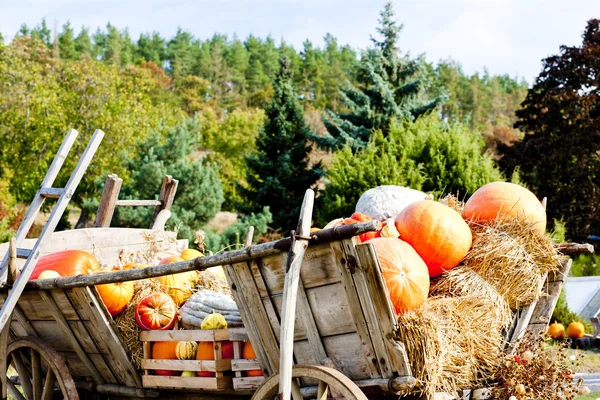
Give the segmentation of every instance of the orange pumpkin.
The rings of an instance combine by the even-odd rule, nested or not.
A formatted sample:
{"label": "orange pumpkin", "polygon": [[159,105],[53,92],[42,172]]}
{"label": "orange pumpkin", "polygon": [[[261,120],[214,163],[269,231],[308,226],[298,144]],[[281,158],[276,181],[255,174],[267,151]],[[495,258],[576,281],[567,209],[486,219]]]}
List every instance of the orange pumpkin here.
{"label": "orange pumpkin", "polygon": [[470,228],[460,215],[449,207],[438,202],[430,200],[422,200],[411,204],[398,214],[394,221],[401,238],[413,247],[428,267],[430,277],[435,277],[457,266],[466,255],[472,244],[472,236]]}
{"label": "orange pumpkin", "polygon": [[134,283],[130,281],[98,285],[96,287],[103,302],[107,308],[111,316],[115,317],[124,311],[133,298],[134,294]]}
{"label": "orange pumpkin", "polygon": [[585,328],[583,324],[581,322],[573,321],[568,325],[567,330],[567,335],[571,338],[580,338],[584,337],[585,332]]}
{"label": "orange pumpkin", "polygon": [[[214,342],[200,342],[197,349],[196,356],[196,360],[214,360]],[[196,374],[199,377],[214,377],[216,373],[205,371],[197,371]]]}
{"label": "orange pumpkin", "polygon": [[[152,359],[169,360],[177,360],[176,351],[177,342],[167,341],[159,341],[153,343],[152,350]],[[181,371],[165,370],[155,370],[157,375],[168,376],[177,376],[181,374]]]}
{"label": "orange pumpkin", "polygon": [[545,233],[546,223],[546,213],[544,207],[535,195],[527,189],[519,185],[506,182],[494,182],[485,185],[478,189],[469,199],[466,203],[462,214],[465,219],[480,222],[484,222],[492,220],[505,215],[522,219],[536,225],[541,233]]}
{"label": "orange pumpkin", "polygon": [[200,251],[193,249],[187,249],[183,250],[180,256],[183,260],[191,260],[199,257],[203,257],[204,255]]}
{"label": "orange pumpkin", "polygon": [[[350,218],[343,219],[343,225],[349,225],[361,222],[368,222],[373,219],[359,212],[354,212]],[[380,232],[374,231],[372,232],[366,232],[358,236],[362,244],[368,240],[369,240],[380,236]]]}
{"label": "orange pumpkin", "polygon": [[38,277],[43,271],[50,270],[56,271],[62,277],[82,275],[93,274],[100,270],[100,265],[93,255],[84,251],[78,250],[66,250],[46,255],[40,258],[31,275],[30,280],[38,279]]}
{"label": "orange pumpkin", "polygon": [[382,272],[390,297],[391,302],[394,306],[396,313],[401,313],[418,307],[427,299],[430,283],[429,274],[426,264],[412,247],[407,243],[399,239],[393,238],[374,238],[367,243],[372,243],[382,268]]}
{"label": "orange pumpkin", "polygon": [[177,313],[177,307],[174,301],[167,294],[161,293],[152,293],[139,301],[135,311],[135,318],[138,325],[142,330],[168,330],[173,327]]}
{"label": "orange pumpkin", "polygon": [[548,335],[554,339],[560,339],[564,337],[565,333],[565,328],[562,324],[558,323],[555,322],[548,327]]}
{"label": "orange pumpkin", "polygon": [[[242,357],[245,359],[256,359],[256,355],[253,349],[252,345],[250,341],[246,341],[244,344],[242,352]],[[256,370],[250,370],[246,371],[247,376],[252,377],[259,376],[263,376],[263,374],[262,370],[258,369]]]}

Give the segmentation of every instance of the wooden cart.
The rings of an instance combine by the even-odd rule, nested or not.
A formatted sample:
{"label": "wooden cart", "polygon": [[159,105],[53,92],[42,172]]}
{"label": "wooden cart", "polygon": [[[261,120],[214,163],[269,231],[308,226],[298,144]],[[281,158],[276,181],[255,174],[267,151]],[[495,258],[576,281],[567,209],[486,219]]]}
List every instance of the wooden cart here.
{"label": "wooden cart", "polygon": [[[331,228],[309,234],[312,199],[310,191],[303,204],[298,230],[288,238],[263,244],[249,245],[243,249],[193,260],[126,271],[25,282],[19,279],[0,288],[0,302],[4,310],[11,299],[18,299],[0,336],[0,383],[2,400],[10,393],[14,399],[91,398],[105,394],[112,398],[126,397],[199,398],[243,396],[266,400],[280,393],[282,398],[336,398],[357,399],[409,392],[415,384],[403,345],[393,338],[399,327],[382,277],[380,264],[371,244],[358,244],[355,238],[358,234],[379,229],[378,221]],[[177,331],[143,332],[140,339],[146,342],[142,373],[135,368],[117,327],[95,289],[95,285],[143,279],[194,270],[201,271],[214,266],[223,266],[246,328],[220,331]],[[11,257],[13,269],[19,252],[26,255],[25,265],[44,254],[66,249],[82,249],[94,254],[103,265],[114,265],[120,248],[140,249],[148,245],[147,236],[153,231],[140,229],[93,228],[47,234],[45,246],[39,249],[39,240],[28,242],[21,238],[19,251],[13,246]],[[148,360],[150,342],[167,340],[214,341],[215,361]],[[560,274],[549,278],[546,291],[551,294],[523,310],[517,317],[511,337],[516,338],[528,327],[546,325],[570,264],[566,261]],[[157,369],[215,372],[215,377],[156,376],[148,372]],[[240,342],[248,338],[252,341],[257,360],[243,360],[240,356]],[[234,340],[234,360],[221,360],[219,349],[223,340]],[[243,371],[261,368],[266,377],[245,377]],[[18,289],[24,291],[18,297],[12,292]]]}

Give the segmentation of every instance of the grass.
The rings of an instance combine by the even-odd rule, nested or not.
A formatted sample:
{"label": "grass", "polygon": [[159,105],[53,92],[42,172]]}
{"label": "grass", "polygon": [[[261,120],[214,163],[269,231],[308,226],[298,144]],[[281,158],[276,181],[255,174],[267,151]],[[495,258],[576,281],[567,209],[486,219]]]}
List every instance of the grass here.
{"label": "grass", "polygon": [[584,355],[581,364],[577,369],[576,372],[581,373],[600,373],[600,349],[596,348],[581,350],[577,349],[568,349],[567,351],[569,356],[573,355],[582,354]]}
{"label": "grass", "polygon": [[596,400],[600,399],[600,392],[592,392],[587,395],[583,396],[577,396],[576,400]]}

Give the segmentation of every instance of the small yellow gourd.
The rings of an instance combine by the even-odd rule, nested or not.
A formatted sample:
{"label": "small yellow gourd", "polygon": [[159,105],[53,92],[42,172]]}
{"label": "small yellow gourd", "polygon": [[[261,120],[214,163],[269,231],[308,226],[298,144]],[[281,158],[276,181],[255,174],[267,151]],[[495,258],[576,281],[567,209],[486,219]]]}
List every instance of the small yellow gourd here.
{"label": "small yellow gourd", "polygon": [[197,342],[189,341],[179,341],[176,346],[175,352],[178,359],[181,360],[188,360],[195,359],[198,346]]}
{"label": "small yellow gourd", "polygon": [[227,323],[223,315],[218,313],[213,313],[204,318],[201,324],[201,330],[227,329]]}

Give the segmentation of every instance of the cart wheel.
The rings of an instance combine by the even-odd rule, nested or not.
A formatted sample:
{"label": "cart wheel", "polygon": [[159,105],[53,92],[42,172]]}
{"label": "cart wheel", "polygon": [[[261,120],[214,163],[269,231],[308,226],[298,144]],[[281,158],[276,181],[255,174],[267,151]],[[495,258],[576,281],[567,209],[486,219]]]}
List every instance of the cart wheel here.
{"label": "cart wheel", "polygon": [[[12,341],[7,347],[7,364],[9,368],[7,385],[8,391],[16,400],[49,400],[54,398],[56,383],[64,399],[79,400],[77,390],[68,368],[62,356],[47,343],[36,337],[23,337]],[[15,370],[18,376],[14,376]],[[20,385],[20,389],[16,385]]]}
{"label": "cart wheel", "polygon": [[[367,400],[366,396],[354,382],[340,372],[332,368],[322,366],[310,365],[298,365],[293,367],[292,374],[292,378],[310,378],[318,381],[318,388],[316,394],[308,397],[319,400],[324,400],[335,394],[335,398],[342,398],[346,400]],[[272,400],[277,394],[279,386],[279,374],[275,374],[265,381],[255,393],[251,400]]]}

